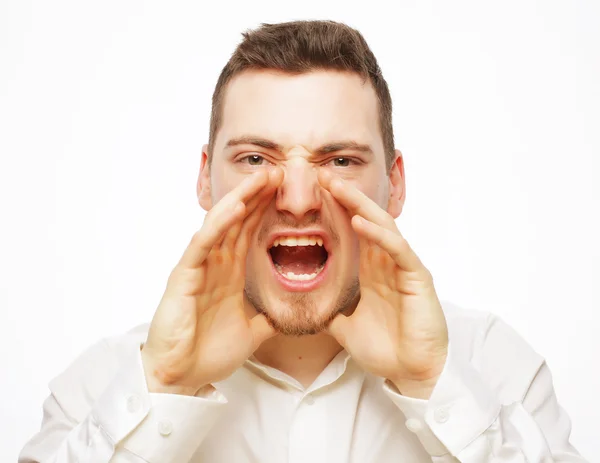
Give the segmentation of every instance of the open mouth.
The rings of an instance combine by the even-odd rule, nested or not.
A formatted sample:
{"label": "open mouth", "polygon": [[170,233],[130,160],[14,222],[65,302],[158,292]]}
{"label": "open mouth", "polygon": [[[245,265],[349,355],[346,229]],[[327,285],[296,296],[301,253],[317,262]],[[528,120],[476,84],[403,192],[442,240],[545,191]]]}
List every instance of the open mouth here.
{"label": "open mouth", "polygon": [[296,282],[306,284],[315,280],[322,273],[326,266],[329,255],[324,245],[323,238],[316,235],[306,235],[302,236],[280,236],[276,238],[269,249],[271,260],[278,276],[291,284]]}

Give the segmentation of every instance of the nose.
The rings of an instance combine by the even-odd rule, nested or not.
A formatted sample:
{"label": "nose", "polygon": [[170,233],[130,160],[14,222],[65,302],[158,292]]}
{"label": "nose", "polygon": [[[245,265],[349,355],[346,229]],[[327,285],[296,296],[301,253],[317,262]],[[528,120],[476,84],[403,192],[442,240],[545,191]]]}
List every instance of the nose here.
{"label": "nose", "polygon": [[306,159],[307,151],[302,148],[298,148],[289,152],[284,167],[284,178],[277,192],[276,203],[277,210],[288,215],[293,217],[300,222],[308,216],[314,215],[320,211],[322,203],[321,192],[317,177],[317,167],[313,165]]}

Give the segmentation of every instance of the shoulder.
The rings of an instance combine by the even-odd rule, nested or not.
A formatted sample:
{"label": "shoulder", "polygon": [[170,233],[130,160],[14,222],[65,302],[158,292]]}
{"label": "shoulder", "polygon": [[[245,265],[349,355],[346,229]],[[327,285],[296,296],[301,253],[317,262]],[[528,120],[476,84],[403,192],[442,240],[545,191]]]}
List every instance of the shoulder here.
{"label": "shoulder", "polygon": [[530,346],[526,340],[513,328],[497,315],[484,311],[463,308],[443,300],[442,304],[447,322],[451,349],[463,359],[469,362],[494,389],[503,392],[505,396],[514,399],[525,394],[535,376],[544,362],[544,358]]}
{"label": "shoulder", "polygon": [[135,349],[139,350],[142,343],[146,340],[149,324],[142,324],[122,334],[103,338],[88,347],[61,373],[50,381],[49,386],[50,391],[64,411],[72,418],[79,421],[85,417],[94,402],[106,388],[118,372],[124,360],[130,358]]}

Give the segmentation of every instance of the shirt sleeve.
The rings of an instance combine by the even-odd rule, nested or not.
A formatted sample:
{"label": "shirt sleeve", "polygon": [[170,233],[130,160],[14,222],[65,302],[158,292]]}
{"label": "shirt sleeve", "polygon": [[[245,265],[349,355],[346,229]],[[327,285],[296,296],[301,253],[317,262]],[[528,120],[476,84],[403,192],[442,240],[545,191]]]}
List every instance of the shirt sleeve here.
{"label": "shirt sleeve", "polygon": [[[490,353],[481,357],[482,362],[496,360],[499,355],[510,358],[495,363],[497,370],[494,376],[486,377],[473,363],[451,340],[446,365],[428,401],[402,396],[391,382],[384,381],[384,391],[405,415],[407,428],[415,433],[435,463],[459,462],[470,463],[515,463],[586,462],[569,442],[571,427],[570,419],[557,401],[549,368],[543,360],[537,364],[524,360],[535,358],[530,348],[504,323],[496,321],[485,332],[491,335],[488,344],[481,347],[482,351]],[[488,371],[494,371],[494,363],[488,366]],[[515,348],[522,351],[514,352]]]}
{"label": "shirt sleeve", "polygon": [[92,404],[85,418],[79,421],[68,416],[55,394],[51,394],[44,403],[44,416],[41,429],[24,447],[19,458],[19,463],[128,463],[188,462],[220,415],[227,401],[219,391],[215,390],[204,396],[191,397],[172,394],[150,393],[147,388],[138,344],[136,349],[123,361],[117,373],[99,397]]}

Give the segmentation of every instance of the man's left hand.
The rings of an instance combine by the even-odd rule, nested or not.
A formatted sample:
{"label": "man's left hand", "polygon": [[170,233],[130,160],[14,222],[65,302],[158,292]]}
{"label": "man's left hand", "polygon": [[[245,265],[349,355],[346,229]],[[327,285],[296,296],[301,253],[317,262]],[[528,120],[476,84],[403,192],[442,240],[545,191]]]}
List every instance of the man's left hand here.
{"label": "man's left hand", "polygon": [[330,323],[329,332],[350,354],[361,367],[373,374],[390,380],[403,395],[417,398],[428,399],[445,365],[448,349],[448,332],[445,317],[434,287],[431,274],[411,248],[399,231],[392,216],[351,184],[326,171],[319,175],[319,183],[350,213],[352,227],[359,237],[360,253],[359,277],[361,298],[353,314],[349,316],[340,314]]}

